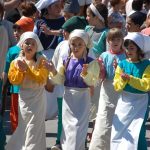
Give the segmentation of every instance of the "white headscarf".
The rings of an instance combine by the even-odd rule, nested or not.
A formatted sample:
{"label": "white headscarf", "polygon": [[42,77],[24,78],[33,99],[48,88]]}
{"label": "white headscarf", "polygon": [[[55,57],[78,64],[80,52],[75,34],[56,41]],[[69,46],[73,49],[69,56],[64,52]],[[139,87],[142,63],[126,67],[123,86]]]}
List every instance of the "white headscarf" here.
{"label": "white headscarf", "polygon": [[69,40],[74,37],[78,37],[84,40],[85,43],[87,48],[90,48],[88,49],[92,48],[92,42],[88,34],[88,33],[83,30],[79,29],[76,29],[72,31],[69,36]]}
{"label": "white headscarf", "polygon": [[36,34],[32,32],[24,32],[21,36],[19,41],[17,45],[21,48],[22,45],[25,41],[26,40],[30,38],[35,40],[37,44],[37,52],[39,52],[43,50],[44,50],[44,49],[37,35],[38,34]]}
{"label": "white headscarf", "polygon": [[124,40],[128,39],[134,41],[144,53],[149,52],[150,50],[150,37],[146,35],[140,34],[142,33],[134,32],[129,32],[125,38],[124,39]]}
{"label": "white headscarf", "polygon": [[45,8],[46,8],[50,5],[60,0],[39,0],[35,5],[38,10],[40,11]]}

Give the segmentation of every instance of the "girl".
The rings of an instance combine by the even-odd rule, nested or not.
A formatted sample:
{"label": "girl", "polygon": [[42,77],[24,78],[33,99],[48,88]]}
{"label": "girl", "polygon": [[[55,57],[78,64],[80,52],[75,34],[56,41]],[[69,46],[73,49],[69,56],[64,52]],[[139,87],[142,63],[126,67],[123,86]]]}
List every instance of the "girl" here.
{"label": "girl", "polygon": [[39,55],[36,53],[44,49],[43,48],[40,41],[36,34],[32,32],[26,32],[21,35],[21,37],[19,43],[19,45],[21,48],[20,56],[13,61],[12,62],[8,73],[8,77],[11,83],[11,84],[20,85],[19,102],[19,119],[18,126],[16,130],[12,136],[10,140],[6,146],[6,150],[11,150],[12,148],[16,150],[26,149],[39,150],[45,150],[46,148],[45,135],[45,110],[46,104],[45,106],[46,97],[44,87],[45,84],[48,76],[48,72],[45,68],[42,62],[46,59],[41,55]]}
{"label": "girl", "polygon": [[85,146],[85,140],[87,132],[88,126],[88,122],[90,103],[90,99],[89,86],[94,86],[98,80],[99,74],[99,66],[98,62],[87,56],[87,50],[91,47],[91,43],[90,39],[88,35],[84,30],[77,29],[70,33],[69,38],[69,39],[70,52],[69,57],[64,57],[62,63],[59,62],[58,67],[58,73],[55,68],[51,63],[45,65],[49,68],[50,72],[51,70],[50,75],[52,79],[55,83],[60,84],[64,83],[65,88],[64,97],[63,95],[62,117],[62,122],[63,126],[61,143],[62,145],[62,149],[65,150],[83,150]]}
{"label": "girl", "polygon": [[149,37],[143,35],[139,33],[129,33],[125,38],[125,40],[124,45],[126,49],[127,59],[126,59],[119,63],[116,70],[113,84],[116,91],[121,93],[115,112],[115,114],[113,120],[112,132],[111,141],[111,150],[118,150],[122,149],[127,150],[147,150],[145,135],[145,126],[146,116],[144,121],[144,117],[146,113],[148,102],[148,92],[150,89],[150,64],[149,60],[143,59],[143,52],[146,52],[146,50],[149,50]]}
{"label": "girl", "polygon": [[[102,3],[96,5],[92,3],[87,9],[86,13],[87,15],[86,20],[87,20],[89,24],[90,25],[86,26],[85,31],[88,32],[89,35],[93,42],[93,46],[95,46],[101,37],[101,35],[105,32],[107,33],[108,32],[107,25],[107,21],[108,11],[107,7],[103,4],[100,4]],[[98,58],[101,53],[97,51],[97,48],[96,50],[92,48],[89,52],[89,56],[95,59],[96,58]],[[101,48],[100,48],[103,53],[106,49],[106,35],[105,38],[101,43]]]}
{"label": "girl", "polygon": [[122,47],[123,39],[123,35],[120,29],[114,28],[112,28],[108,33],[107,40],[109,44],[110,50],[106,52],[102,53],[100,59],[102,59],[106,71],[105,75],[106,74],[105,80],[102,82],[101,86],[99,104],[98,111],[96,120],[95,127],[92,138],[89,148],[89,150],[100,150],[98,149],[106,150],[110,150],[110,136],[111,132],[112,120],[115,109],[117,102],[118,95],[114,90],[113,85],[114,69],[115,71],[116,62],[118,62],[123,59],[125,59],[125,55],[124,51]]}

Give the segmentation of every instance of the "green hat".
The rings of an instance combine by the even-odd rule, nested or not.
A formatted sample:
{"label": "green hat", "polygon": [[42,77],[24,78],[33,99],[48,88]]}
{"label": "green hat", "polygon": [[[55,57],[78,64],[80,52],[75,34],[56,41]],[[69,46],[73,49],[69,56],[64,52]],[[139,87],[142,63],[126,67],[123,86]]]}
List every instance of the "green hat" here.
{"label": "green hat", "polygon": [[62,27],[62,29],[70,33],[71,32],[76,29],[85,29],[86,25],[88,24],[85,18],[83,17],[78,16],[74,16],[72,17],[65,22]]}

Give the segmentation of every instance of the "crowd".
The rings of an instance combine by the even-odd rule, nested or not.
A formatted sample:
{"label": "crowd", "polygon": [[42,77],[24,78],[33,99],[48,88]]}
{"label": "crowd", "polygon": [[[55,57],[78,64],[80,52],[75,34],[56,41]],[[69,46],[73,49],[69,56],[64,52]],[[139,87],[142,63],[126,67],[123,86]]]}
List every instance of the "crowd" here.
{"label": "crowd", "polygon": [[[147,150],[147,146],[145,134],[146,130],[145,124],[149,117],[150,65],[150,0],[31,0],[0,0],[0,56],[1,60],[0,67],[0,150],[46,150],[45,121],[50,120],[58,116],[56,144],[50,150],[87,150],[86,143],[88,139],[89,143],[88,150]],[[6,107],[8,93],[10,96],[10,119],[12,135],[7,144],[3,121]],[[92,122],[92,132],[88,133],[89,122]]]}

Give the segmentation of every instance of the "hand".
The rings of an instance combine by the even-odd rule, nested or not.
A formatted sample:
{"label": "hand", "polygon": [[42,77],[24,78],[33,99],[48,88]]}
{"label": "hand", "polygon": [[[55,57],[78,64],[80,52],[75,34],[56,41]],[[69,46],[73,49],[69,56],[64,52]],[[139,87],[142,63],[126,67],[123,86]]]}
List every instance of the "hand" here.
{"label": "hand", "polygon": [[17,66],[19,70],[23,72],[27,71],[28,67],[27,62],[26,64],[25,60],[17,60]]}
{"label": "hand", "polygon": [[127,74],[123,73],[122,72],[121,77],[124,81],[128,81],[127,80],[129,81],[130,80],[130,76]]}
{"label": "hand", "polygon": [[54,74],[57,74],[57,72],[54,65],[52,61],[43,60],[45,61],[42,62],[46,69]]}
{"label": "hand", "polygon": [[42,24],[40,27],[41,30],[42,28],[42,32],[47,35],[51,35],[51,31],[47,26],[46,24]]}
{"label": "hand", "polygon": [[113,64],[114,69],[116,70],[118,64],[116,59],[114,59]]}
{"label": "hand", "polygon": [[82,73],[84,75],[86,75],[87,74],[88,64],[83,64]]}

